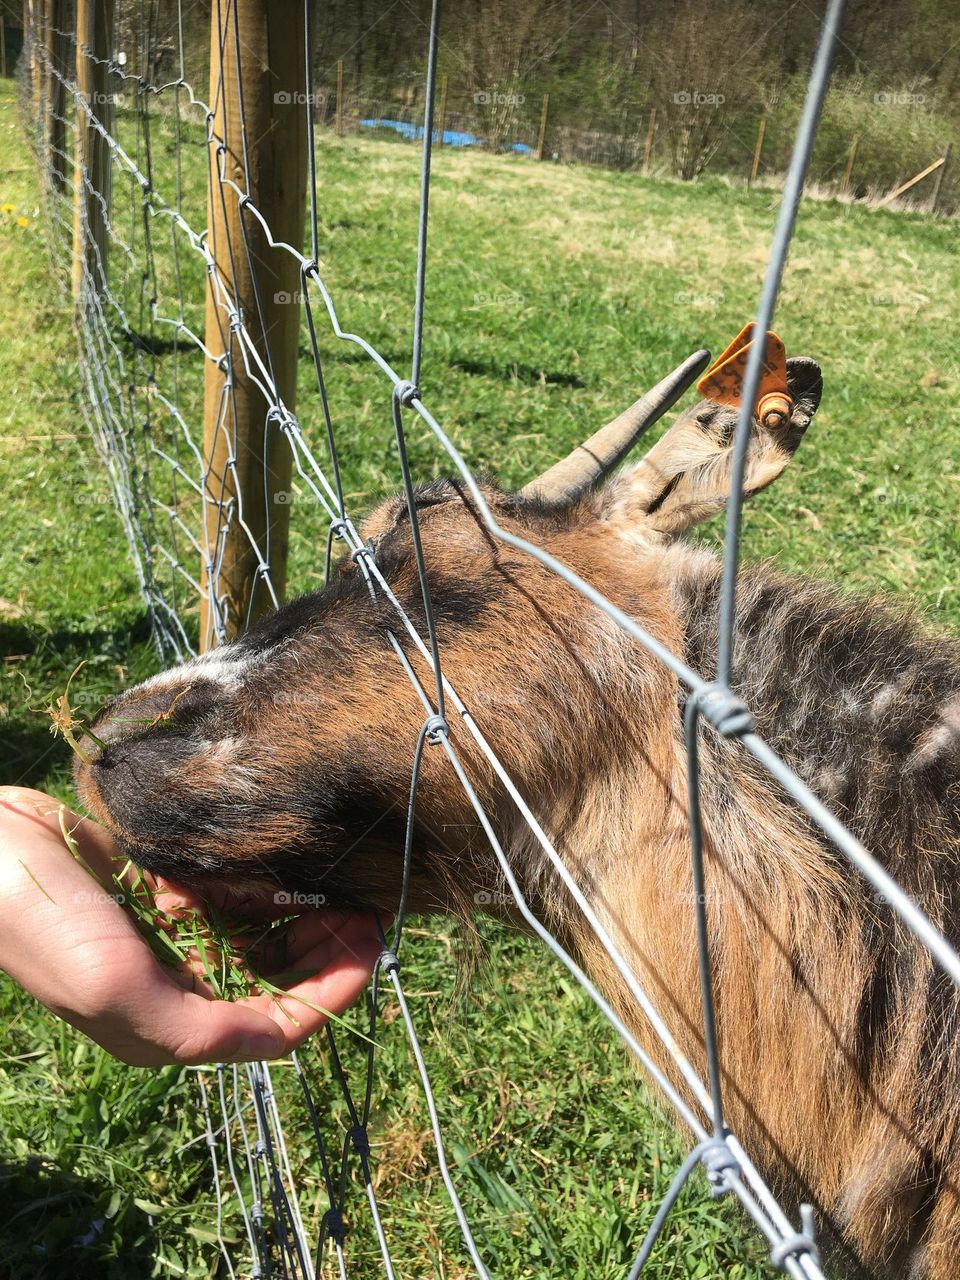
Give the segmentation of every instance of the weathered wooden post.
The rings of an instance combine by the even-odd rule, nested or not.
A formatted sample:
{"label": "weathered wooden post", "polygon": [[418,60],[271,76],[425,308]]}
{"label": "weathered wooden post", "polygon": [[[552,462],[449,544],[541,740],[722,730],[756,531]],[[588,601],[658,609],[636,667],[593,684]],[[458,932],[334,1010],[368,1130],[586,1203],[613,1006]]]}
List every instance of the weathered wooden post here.
{"label": "weathered wooden post", "polygon": [[930,201],[929,210],[932,213],[936,213],[945,176],[949,166],[952,153],[952,144],[948,143],[946,146],[942,164],[937,172]]}
{"label": "weathered wooden post", "polygon": [[645,177],[649,172],[650,160],[656,125],[656,107],[651,108],[644,148],[641,172]]}
{"label": "weathered wooden post", "polygon": [[112,159],[106,140],[94,125],[91,117],[96,117],[107,132],[111,131],[113,119],[111,83],[105,61],[112,55],[113,37],[114,0],[76,0],[76,82],[80,100],[77,107],[74,189],[74,219],[72,281],[74,303],[80,303],[85,282],[96,294],[106,285],[108,269],[108,239],[105,209],[109,208],[111,187]]}
{"label": "weathered wooden post", "polygon": [[26,0],[25,9],[25,33],[29,32],[29,47],[30,53],[29,72],[31,80],[32,100],[33,109],[35,113],[40,111],[42,85],[41,80],[41,62],[38,52],[38,46],[41,40],[42,14],[41,0]]}
{"label": "weathered wooden post", "polygon": [[[307,109],[304,17],[301,0],[234,0],[235,9],[225,4],[212,7],[210,101],[217,103],[209,149],[208,245],[218,279],[208,278],[205,344],[215,360],[206,363],[204,452],[205,486],[200,643],[204,649],[233,636],[272,607],[271,596],[259,572],[260,553],[267,561],[275,592],[282,599],[286,579],[292,451],[273,413],[276,398],[267,399],[246,367],[267,382],[255,363],[257,355],[275,379],[276,397],[292,413],[295,406],[300,303],[299,264],[287,251],[271,247],[259,218],[241,207],[241,195],[219,175],[236,185],[270,227],[276,240],[303,245],[307,175]],[[255,351],[244,346],[246,334]]]}
{"label": "weathered wooden post", "polygon": [[343,136],[343,101],[344,83],[343,58],[337,60],[337,83],[336,98],[335,131],[337,136]]}
{"label": "weathered wooden post", "polygon": [[875,208],[884,208],[916,185],[931,174],[945,167],[948,155],[944,155],[936,160],[903,183],[899,185],[879,202]]}
{"label": "weathered wooden post", "polygon": [[860,139],[860,134],[855,134],[852,141],[847,164],[840,188],[840,195],[848,194]]}
{"label": "weathered wooden post", "polygon": [[439,109],[439,121],[437,127],[437,146],[442,148],[444,139],[448,85],[448,77],[445,73],[441,79],[441,87]]}
{"label": "weathered wooden post", "polygon": [[68,73],[65,26],[66,18],[66,0],[45,0],[47,43],[47,56],[50,61],[50,68],[46,76],[46,95],[45,102],[46,116],[45,143],[49,149],[49,170],[51,182],[55,191],[66,191],[67,181],[65,154],[66,139],[65,124],[66,98],[63,82]]}
{"label": "weathered wooden post", "polygon": [[536,153],[536,160],[543,161],[549,109],[549,94],[545,93],[543,96],[542,108]]}
{"label": "weathered wooden post", "polygon": [[766,118],[765,115],[760,118],[751,171],[748,185],[752,186],[756,182],[759,172],[766,127]]}

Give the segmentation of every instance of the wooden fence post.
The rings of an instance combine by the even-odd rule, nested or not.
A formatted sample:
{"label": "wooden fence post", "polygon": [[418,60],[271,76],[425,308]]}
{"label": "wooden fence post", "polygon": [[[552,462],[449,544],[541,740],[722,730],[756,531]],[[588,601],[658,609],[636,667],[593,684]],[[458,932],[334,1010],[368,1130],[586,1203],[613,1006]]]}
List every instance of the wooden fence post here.
{"label": "wooden fence post", "polygon": [[760,118],[751,171],[748,185],[752,186],[756,181],[758,176],[762,153],[766,126],[766,119],[765,115]]}
{"label": "wooden fence post", "polygon": [[952,144],[948,143],[943,158],[943,163],[939,169],[936,176],[933,190],[930,201],[929,210],[932,213],[936,213],[944,180],[950,161],[952,153]]}
{"label": "wooden fence post", "polygon": [[[77,103],[72,281],[74,303],[80,302],[85,280],[96,293],[105,286],[108,276],[108,238],[105,208],[109,208],[111,187],[112,159],[106,141],[92,123],[86,109]],[[76,0],[76,31],[77,51],[76,84],[81,99],[109,133],[113,120],[111,84],[105,62],[112,55],[114,0]]]}
{"label": "wooden fence post", "polygon": [[343,122],[343,90],[344,82],[343,59],[338,59],[337,64],[337,82],[336,97],[335,130],[337,136],[343,136],[344,131]]}
{"label": "wooden fence post", "polygon": [[853,169],[855,162],[860,139],[860,134],[855,134],[852,141],[847,164],[841,184],[840,190],[840,194],[845,196],[849,191]]}
{"label": "wooden fence post", "polygon": [[[205,343],[214,359],[206,361],[204,450],[205,488],[200,641],[204,649],[214,646],[221,635],[231,638],[272,608],[270,595],[258,572],[259,558],[239,519],[238,503],[242,502],[243,523],[268,563],[277,599],[282,599],[286,579],[292,454],[287,440],[277,423],[267,418],[272,405],[246,371],[245,361],[263,378],[224,306],[227,294],[264,365],[274,371],[277,393],[287,411],[295,408],[301,286],[298,262],[287,251],[271,247],[258,217],[241,209],[237,191],[219,181],[220,173],[237,185],[259,212],[278,241],[303,245],[307,178],[306,59],[302,3],[297,0],[234,0],[235,6],[213,6],[210,101],[218,103],[209,150],[208,244],[221,288],[208,278]],[[245,170],[238,76],[240,80],[250,169]],[[240,41],[233,28],[235,12]]]}
{"label": "wooden fence post", "polygon": [[652,148],[656,124],[656,107],[651,108],[647,132],[644,149],[641,172],[645,177],[649,172],[650,159]]}
{"label": "wooden fence post", "polygon": [[537,146],[535,155],[536,159],[542,161],[544,157],[544,153],[549,107],[549,93],[545,93],[543,99]]}
{"label": "wooden fence post", "polygon": [[907,191],[911,189],[930,174],[945,167],[947,155],[939,158],[896,188],[874,207],[881,208],[885,207]]}
{"label": "wooden fence post", "polygon": [[42,0],[28,0],[27,8],[31,36],[29,69],[31,78],[33,109],[36,114],[40,111],[42,86],[41,62],[36,51],[42,38]]}
{"label": "wooden fence post", "polygon": [[7,78],[8,73],[7,68],[6,45],[6,14],[5,9],[0,14],[0,77]]}
{"label": "wooden fence post", "polygon": [[438,122],[437,129],[437,136],[436,143],[438,147],[442,147],[444,139],[448,85],[448,77],[445,73],[441,79],[441,85]]}
{"label": "wooden fence post", "polygon": [[46,77],[46,97],[45,101],[46,117],[45,143],[49,149],[49,166],[50,178],[55,191],[65,191],[67,187],[66,161],[64,156],[66,143],[65,121],[66,99],[63,81],[68,73],[65,30],[66,14],[66,0],[45,0],[47,40],[47,54],[51,68]]}

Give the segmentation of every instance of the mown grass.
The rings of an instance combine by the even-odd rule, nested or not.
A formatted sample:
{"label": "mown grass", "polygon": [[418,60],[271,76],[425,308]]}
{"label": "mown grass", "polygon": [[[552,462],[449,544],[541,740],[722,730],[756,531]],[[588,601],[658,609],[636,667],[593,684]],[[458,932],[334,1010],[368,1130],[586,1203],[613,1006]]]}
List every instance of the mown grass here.
{"label": "mown grass", "polygon": [[[708,181],[696,186],[443,151],[435,159],[423,396],[473,465],[519,483],[582,438],[698,345],[720,349],[753,312],[777,198]],[[862,589],[892,591],[913,600],[939,625],[960,623],[956,576],[960,424],[955,336],[960,318],[960,269],[954,224],[817,202],[803,210],[776,323],[790,351],[820,358],[827,379],[823,408],[795,466],[746,514],[746,551]],[[681,1148],[641,1089],[616,1039],[538,947],[485,923],[480,936],[489,959],[465,998],[456,998],[457,942],[448,926],[429,921],[409,937],[403,968],[471,1222],[497,1275],[617,1276],[659,1200]],[[5,497],[0,554],[2,781],[32,783],[69,798],[69,757],[36,710],[62,690],[72,668],[86,660],[74,701],[84,707],[152,669],[155,661],[122,532],[82,426],[70,312],[49,278],[37,182],[16,119],[10,85],[0,85],[0,202],[15,208],[0,215],[0,476]],[[0,1244],[9,1276],[223,1275],[209,1232],[215,1216],[200,1128],[194,1072],[122,1068],[7,982],[2,988]],[[381,142],[323,137],[319,149],[322,265],[345,327],[366,335],[402,371],[409,360],[416,208],[416,150]],[[456,1278],[470,1273],[431,1153],[427,1119],[396,1013],[388,1003],[379,1061],[373,1141],[379,1191],[400,1274]],[[386,382],[368,362],[323,331],[321,338],[350,507],[357,512],[399,483]],[[649,1270],[654,1278],[725,1275],[744,1280],[768,1274],[761,1249],[735,1210],[711,1201],[697,1182],[671,1220]],[[310,1224],[323,1212],[311,1141],[287,1068],[276,1069]],[[313,587],[321,573],[322,523],[314,503],[293,502],[292,589]],[[186,131],[184,210],[202,225],[204,157],[197,135]],[[372,1235],[356,1196],[350,1247],[356,1275],[378,1275]],[[306,1052],[331,1134],[344,1124],[319,1044]],[[305,359],[298,410],[308,439],[323,458],[319,402]],[[445,469],[430,438],[413,428],[410,459],[420,477]],[[202,311],[202,265],[187,253],[182,262],[189,320]],[[153,153],[158,175],[169,177],[174,139],[161,123]],[[158,248],[159,309],[174,315],[170,266]],[[183,403],[198,395],[200,360],[182,355]]]}

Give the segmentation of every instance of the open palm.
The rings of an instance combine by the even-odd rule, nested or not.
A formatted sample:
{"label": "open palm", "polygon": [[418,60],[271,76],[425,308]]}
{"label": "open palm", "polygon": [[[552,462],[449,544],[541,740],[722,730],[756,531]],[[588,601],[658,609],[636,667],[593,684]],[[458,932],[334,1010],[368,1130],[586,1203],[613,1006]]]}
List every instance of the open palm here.
{"label": "open palm", "polygon": [[[90,867],[105,884],[125,863],[108,832],[90,820],[64,810],[58,801],[42,793],[22,788],[0,787],[0,967],[56,1014],[77,1027],[119,1059],[135,1065],[192,1064],[272,1058],[293,1050],[328,1020],[321,1009],[339,1014],[360,996],[371,974],[381,947],[373,917],[308,911],[283,926],[283,970],[301,975],[289,985],[279,981],[287,995],[258,995],[232,1001],[219,999],[193,965],[179,971],[160,964],[123,906],[76,861],[62,836],[61,819]],[[185,892],[159,881],[155,886],[158,906],[173,911],[196,905]]]}

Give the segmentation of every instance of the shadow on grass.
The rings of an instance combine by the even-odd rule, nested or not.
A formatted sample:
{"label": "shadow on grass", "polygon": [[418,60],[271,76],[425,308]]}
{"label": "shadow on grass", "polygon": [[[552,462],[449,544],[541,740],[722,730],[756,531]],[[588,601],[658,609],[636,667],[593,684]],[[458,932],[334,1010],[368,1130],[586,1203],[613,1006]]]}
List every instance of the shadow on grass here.
{"label": "shadow on grass", "polygon": [[[50,733],[51,719],[45,710],[63,693],[71,673],[82,663],[86,664],[71,685],[70,702],[79,716],[89,720],[103,704],[126,683],[144,677],[156,668],[146,616],[140,615],[129,624],[110,629],[87,630],[64,628],[50,632],[30,625],[28,621],[0,621],[0,654],[4,659],[4,670],[12,676],[3,693],[8,708],[0,735],[0,783],[44,787],[52,775],[67,777],[71,769],[70,750],[64,742]],[[127,671],[127,680],[121,680],[116,668]]]}
{"label": "shadow on grass", "polygon": [[564,371],[550,371],[519,362],[510,362],[499,364],[489,361],[479,361],[460,358],[450,361],[450,367],[456,370],[478,376],[484,376],[508,383],[518,381],[528,385],[555,385],[578,389],[586,388],[587,384],[577,375]]}
{"label": "shadow on grass", "polygon": [[[550,370],[522,362],[512,361],[501,362],[463,357],[454,357],[448,361],[448,367],[454,371],[474,376],[486,377],[498,382],[509,383],[520,382],[526,385],[536,386],[543,384],[560,386],[575,389],[585,389],[588,384],[578,375],[566,370]],[[371,358],[362,350],[351,350],[343,351],[336,349],[335,361],[339,364],[371,364]],[[395,369],[402,372],[409,363],[410,354],[381,350],[380,355]],[[309,348],[301,346],[300,351],[301,356],[310,356]],[[323,358],[334,359],[328,355]]]}
{"label": "shadow on grass", "polygon": [[44,714],[25,710],[23,715],[8,721],[0,738],[0,783],[8,785],[40,787],[55,769],[58,774],[70,772],[70,751],[65,742],[53,736],[50,730],[51,720]]}
{"label": "shadow on grass", "polygon": [[48,1277],[68,1276],[75,1280],[127,1280],[130,1276],[151,1274],[157,1250],[156,1236],[148,1215],[135,1205],[131,1196],[63,1169],[44,1156],[31,1154],[19,1163],[0,1162],[0,1200],[4,1208],[0,1220],[0,1255],[3,1259],[2,1274],[10,1280],[44,1280]]}

